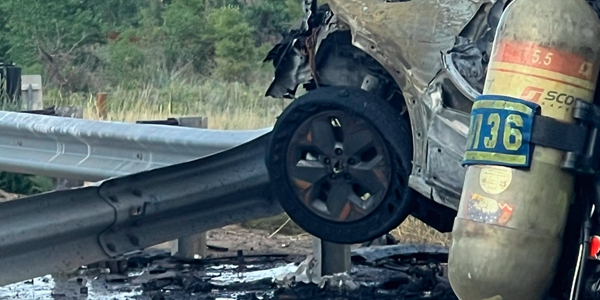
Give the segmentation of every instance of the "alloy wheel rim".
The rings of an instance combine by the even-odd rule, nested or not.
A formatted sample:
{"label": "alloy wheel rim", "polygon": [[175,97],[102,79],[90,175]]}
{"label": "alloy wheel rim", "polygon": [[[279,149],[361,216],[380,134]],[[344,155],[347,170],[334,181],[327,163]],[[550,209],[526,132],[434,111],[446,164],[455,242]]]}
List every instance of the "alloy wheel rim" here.
{"label": "alloy wheel rim", "polygon": [[364,218],[378,208],[387,194],[392,176],[390,156],[384,140],[377,130],[365,120],[353,114],[338,110],[331,110],[316,114],[303,122],[293,134],[287,152],[286,167],[289,181],[299,201],[312,212],[328,220],[338,222],[353,222]]}

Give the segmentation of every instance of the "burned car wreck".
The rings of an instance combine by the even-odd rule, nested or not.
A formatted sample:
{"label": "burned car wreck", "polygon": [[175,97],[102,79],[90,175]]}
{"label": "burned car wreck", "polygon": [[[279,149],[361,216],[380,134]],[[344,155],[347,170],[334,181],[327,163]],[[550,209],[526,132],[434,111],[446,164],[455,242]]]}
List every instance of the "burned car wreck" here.
{"label": "burned car wreck", "polygon": [[[510,3],[506,0],[459,1],[451,4],[436,0],[416,1],[329,1],[329,4],[318,5],[316,1],[304,0],[305,18],[265,57],[265,62],[272,62],[275,69],[274,80],[266,92],[268,97],[294,99],[300,84],[310,93],[324,87],[355,87],[368,92],[389,103],[410,126],[410,135],[401,137],[403,143],[412,145],[407,185],[419,193],[412,196],[417,204],[408,205],[411,214],[443,232],[451,231],[453,217],[458,206],[465,172],[461,162],[469,124],[469,113],[475,97],[482,91],[495,31],[504,8]],[[399,212],[395,222],[402,221],[407,212]]]}
{"label": "burned car wreck", "polygon": [[[575,226],[592,227],[585,196],[572,192],[581,201],[569,200],[570,187],[553,194],[541,171],[535,182],[529,171],[510,169],[510,163],[500,161],[513,144],[542,146],[534,151],[527,149],[522,157],[547,159],[542,152],[548,147],[557,163],[545,173],[557,176],[554,184],[569,182],[562,172],[581,175],[578,161],[585,156],[590,165],[600,157],[590,154],[597,132],[599,108],[593,108],[599,99],[595,72],[597,46],[587,43],[596,39],[600,1],[554,0],[539,3],[525,0],[406,0],[331,0],[320,6],[316,0],[305,0],[305,16],[266,57],[265,62],[273,62],[275,75],[266,97],[294,99],[277,120],[268,149],[267,164],[274,192],[291,219],[308,232],[323,239],[342,244],[362,242],[386,234],[411,215],[442,232],[453,232],[454,259],[449,260],[454,278],[453,288],[466,299],[530,299],[541,296],[543,287],[535,291],[534,285],[553,281],[553,294],[598,285],[583,281],[582,261],[572,261],[590,239]],[[499,111],[517,110],[518,105],[532,106],[524,143],[521,135],[522,123],[511,128],[512,117],[501,117]],[[540,270],[540,278],[519,273],[519,263],[531,263],[530,268]],[[483,112],[474,119],[474,109],[493,111],[482,129]],[[580,148],[562,137],[575,135],[581,133]],[[517,281],[522,291],[499,291]],[[477,172],[465,165],[465,160],[476,161]],[[570,129],[556,129],[570,123],[569,117],[577,120]],[[483,152],[502,143],[503,150]],[[303,86],[307,93],[297,97],[299,86]],[[562,13],[567,14],[572,22],[562,22]],[[517,250],[509,245],[522,245],[525,251]],[[585,186],[600,188],[600,181]],[[561,118],[547,115],[557,110]],[[479,256],[488,250],[495,254]],[[585,174],[596,174],[589,167]],[[512,183],[512,191],[503,194]],[[578,279],[569,278],[578,271]],[[525,8],[529,15],[518,11]]]}
{"label": "burned car wreck", "polygon": [[[474,100],[482,92],[486,77],[486,72],[497,27],[504,10],[512,0],[462,0],[450,3],[437,0],[411,1],[370,0],[358,1],[333,0],[319,6],[316,0],[304,0],[305,17],[268,54],[263,62],[273,62],[274,78],[265,95],[269,97],[295,99],[299,85],[310,93],[324,87],[353,87],[362,89],[389,103],[410,125],[411,135],[402,137],[405,143],[412,144],[411,164],[408,185],[417,192],[418,204],[410,206],[414,216],[443,232],[451,231],[453,216],[458,206],[466,169],[461,165],[470,119],[470,113]],[[595,0],[587,1],[596,12],[600,11],[600,2]]]}
{"label": "burned car wreck", "polygon": [[[273,82],[266,91],[267,97],[295,99],[298,87],[302,85],[309,94],[325,87],[352,87],[360,89],[386,101],[410,125],[410,134],[402,137],[403,143],[411,143],[410,168],[407,184],[413,190],[418,192],[416,204],[407,205],[414,216],[443,232],[451,231],[453,216],[458,206],[466,169],[461,165],[470,119],[470,113],[474,100],[482,92],[486,77],[486,72],[497,27],[503,12],[512,0],[465,0],[449,3],[437,0],[411,1],[382,1],[378,0],[350,1],[333,0],[319,6],[316,0],[305,0],[304,4],[305,16],[269,53],[264,61],[272,63],[275,69]],[[596,0],[588,2],[595,11],[599,12],[600,4]],[[402,221],[407,213],[400,213],[396,221]],[[284,193],[279,198],[293,200]]]}

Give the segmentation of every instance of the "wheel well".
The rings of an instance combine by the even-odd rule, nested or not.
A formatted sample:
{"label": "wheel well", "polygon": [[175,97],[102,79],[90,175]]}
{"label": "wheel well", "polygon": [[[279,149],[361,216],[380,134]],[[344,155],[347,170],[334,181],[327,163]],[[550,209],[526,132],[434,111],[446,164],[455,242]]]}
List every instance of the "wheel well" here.
{"label": "wheel well", "polygon": [[304,88],[308,91],[321,87],[330,86],[344,86],[361,87],[365,90],[373,92],[382,98],[390,102],[399,112],[404,117],[408,118],[408,114],[405,99],[403,93],[391,75],[380,63],[367,53],[353,45],[351,33],[349,30],[331,32],[327,38],[322,41],[315,56],[315,67],[316,71],[313,78],[308,83],[304,84]]}

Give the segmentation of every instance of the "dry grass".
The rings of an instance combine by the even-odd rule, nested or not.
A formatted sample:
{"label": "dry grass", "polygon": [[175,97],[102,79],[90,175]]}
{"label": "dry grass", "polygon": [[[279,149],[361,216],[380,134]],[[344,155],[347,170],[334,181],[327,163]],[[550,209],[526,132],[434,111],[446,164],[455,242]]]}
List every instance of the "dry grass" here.
{"label": "dry grass", "polygon": [[[409,216],[400,226],[390,232],[401,244],[423,244],[434,245],[449,246],[451,241],[450,233],[443,234],[432,228],[416,218]],[[271,233],[280,229],[279,234],[293,236],[305,234],[305,232],[296,224],[292,221],[287,223],[288,218],[285,214],[269,218],[249,221],[242,224],[245,227],[255,229],[261,229]],[[283,224],[287,224],[283,228],[279,229]]]}
{"label": "dry grass", "polygon": [[451,233],[443,234],[427,225],[421,221],[411,216],[409,216],[401,225],[390,233],[401,243],[418,244],[425,244],[436,245],[449,246],[451,242]]}
{"label": "dry grass", "polygon": [[[200,83],[173,83],[164,89],[157,89],[150,86],[141,90],[132,91],[119,88],[108,91],[108,121],[133,122],[140,120],[156,120],[182,116],[207,116],[210,129],[255,129],[273,126],[277,117],[288,103],[263,97],[264,92],[267,82],[251,86],[223,83],[208,80]],[[403,224],[391,232],[400,243],[407,243],[449,245],[449,234],[442,234],[414,218],[409,217]],[[98,112],[94,95],[88,95],[76,94],[66,97],[54,91],[50,91],[45,99],[46,105],[77,105],[85,108],[84,118],[89,119],[98,119]],[[274,232],[280,229],[279,234],[290,235],[305,234],[299,227],[291,221],[281,228],[288,220],[287,216],[281,215],[275,217],[247,222],[242,225],[250,228],[263,229],[269,232]]]}
{"label": "dry grass", "polygon": [[[164,88],[159,89],[149,86],[141,90],[128,90],[117,88],[107,91],[108,96],[107,105],[108,120],[120,122],[134,122],[138,120],[154,120],[185,116],[204,116],[209,118],[209,128],[218,129],[252,129],[263,128],[272,126],[276,118],[289,102],[263,97],[265,85],[249,86],[236,83],[221,83],[221,82],[208,81],[193,83],[174,83]],[[72,106],[80,106],[85,109],[84,118],[89,119],[99,119],[99,113],[96,104],[95,95],[85,94],[72,94],[67,97],[55,91],[50,91],[45,97],[45,105]]]}

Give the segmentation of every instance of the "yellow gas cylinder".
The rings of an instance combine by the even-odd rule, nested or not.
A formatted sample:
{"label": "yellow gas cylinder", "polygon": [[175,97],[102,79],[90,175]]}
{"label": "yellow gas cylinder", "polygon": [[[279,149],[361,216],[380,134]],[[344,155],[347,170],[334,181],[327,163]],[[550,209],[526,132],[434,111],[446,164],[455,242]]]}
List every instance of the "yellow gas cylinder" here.
{"label": "yellow gas cylinder", "polygon": [[574,190],[574,176],[559,168],[565,152],[530,144],[534,113],[541,111],[541,115],[565,122],[573,122],[572,107],[577,98],[592,102],[594,94],[600,59],[600,20],[585,0],[516,0],[507,7],[500,21],[491,56],[483,94],[475,101],[471,115],[471,125],[464,160],[467,170],[457,217],[454,224],[449,260],[449,277],[452,288],[461,300],[503,299],[508,300],[524,300],[543,299],[552,281],[560,254],[564,229]]}

